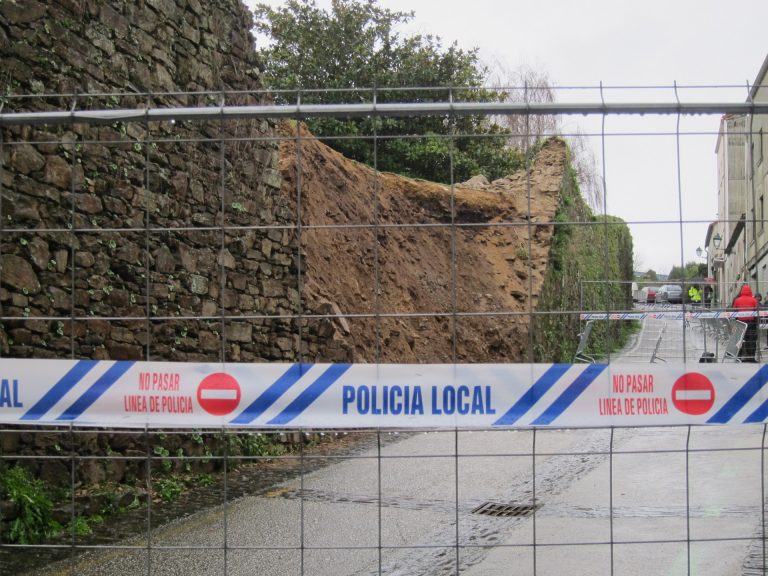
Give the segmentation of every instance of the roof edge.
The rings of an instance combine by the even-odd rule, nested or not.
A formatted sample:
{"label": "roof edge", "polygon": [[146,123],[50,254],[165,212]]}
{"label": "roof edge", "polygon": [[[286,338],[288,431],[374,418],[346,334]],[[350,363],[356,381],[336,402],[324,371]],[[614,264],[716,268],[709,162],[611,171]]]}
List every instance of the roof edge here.
{"label": "roof edge", "polygon": [[761,81],[768,73],[768,54],[766,57],[757,75],[754,83],[750,90],[749,96],[750,102],[754,99],[757,93],[761,86]]}

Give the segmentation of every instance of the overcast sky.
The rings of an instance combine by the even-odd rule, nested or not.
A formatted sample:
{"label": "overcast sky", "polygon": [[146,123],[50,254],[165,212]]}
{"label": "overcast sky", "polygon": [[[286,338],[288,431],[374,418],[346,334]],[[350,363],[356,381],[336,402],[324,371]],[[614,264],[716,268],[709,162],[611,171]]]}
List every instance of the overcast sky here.
{"label": "overcast sky", "polygon": [[[681,101],[745,101],[748,83],[753,82],[768,52],[768,0],[646,0],[642,3],[613,0],[516,0],[504,2],[497,0],[380,0],[378,4],[394,10],[415,11],[415,18],[405,31],[438,34],[446,44],[456,40],[462,48],[478,47],[483,62],[501,62],[510,68],[525,66],[547,73],[557,87],[637,86],[729,86],[733,88],[680,90]],[[696,259],[696,248],[704,245],[707,224],[717,218],[717,170],[715,153],[719,116],[683,117],[680,122],[679,157],[678,161],[677,117],[607,117],[603,139],[600,118],[563,118],[566,133],[575,126],[595,136],[589,139],[601,168],[604,164],[607,193],[607,212],[630,222],[638,267],[668,274],[672,266]],[[605,91],[610,101],[675,101],[673,89]],[[599,102],[599,91],[557,90],[559,102],[588,101]],[[683,224],[658,224],[654,221],[682,219]],[[317,0],[319,7],[330,7],[330,0]],[[682,216],[679,209],[678,190],[682,195]],[[270,0],[275,7],[282,2]]]}

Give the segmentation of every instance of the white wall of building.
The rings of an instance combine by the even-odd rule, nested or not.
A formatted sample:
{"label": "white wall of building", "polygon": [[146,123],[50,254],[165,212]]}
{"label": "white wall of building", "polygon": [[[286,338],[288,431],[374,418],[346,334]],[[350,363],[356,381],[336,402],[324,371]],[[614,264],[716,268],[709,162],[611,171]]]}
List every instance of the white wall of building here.
{"label": "white wall of building", "polygon": [[[728,114],[722,118],[716,151],[719,177],[718,202],[718,213],[708,247],[717,281],[721,305],[728,305],[736,296],[742,284],[747,283],[754,289],[764,295],[768,293],[768,199],[768,115],[733,116]],[[759,72],[750,95],[751,99],[757,102],[768,102],[768,57]],[[715,249],[711,239],[717,232],[723,237],[720,250]]]}

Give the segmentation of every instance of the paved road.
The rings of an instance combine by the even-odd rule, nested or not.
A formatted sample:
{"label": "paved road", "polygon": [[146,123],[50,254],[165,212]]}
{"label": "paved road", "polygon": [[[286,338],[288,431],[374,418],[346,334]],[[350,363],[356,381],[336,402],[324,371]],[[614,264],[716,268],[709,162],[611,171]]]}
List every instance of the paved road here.
{"label": "paved road", "polygon": [[[690,428],[477,431],[410,433],[298,479],[284,482],[263,495],[244,498],[153,530],[150,553],[144,537],[120,544],[126,548],[99,551],[41,573],[48,575],[265,575],[284,576],[455,575],[458,569],[467,576],[620,574],[634,576],[706,574],[716,576],[763,574],[763,547],[759,538],[763,507],[763,426],[719,426]],[[701,331],[680,321],[648,320],[634,342],[612,362],[648,362],[662,327],[665,331],[658,354],[670,362],[697,361],[706,344]],[[534,497],[539,507],[530,517],[492,517],[472,512],[485,503],[531,505]]]}
{"label": "paved road", "polygon": [[[686,321],[682,319],[662,318],[649,318],[642,321],[640,330],[621,352],[611,355],[610,362],[615,363],[648,363],[652,361],[672,363],[687,362],[698,362],[703,352],[707,351],[715,353],[721,359],[724,352],[723,344],[716,341],[711,334],[704,333],[698,320]],[[667,305],[661,306],[643,305],[641,309],[645,312],[673,313],[683,311],[680,305]]]}
{"label": "paved road", "polygon": [[[613,573],[626,575],[687,574],[690,556],[691,574],[731,575],[746,573],[745,563],[763,561],[756,537],[761,516],[761,426],[693,428],[689,439],[687,428],[593,430],[437,432],[404,435],[402,441],[370,451],[278,486],[264,496],[242,498],[226,506],[201,512],[152,532],[152,550],[115,550],[92,554],[44,574],[113,575],[352,575],[455,575],[457,562],[466,575],[592,575]],[[484,502],[530,504],[535,489],[539,510],[531,517],[489,517],[471,512]],[[125,545],[147,546],[143,538]],[[686,443],[692,450],[686,460]]]}

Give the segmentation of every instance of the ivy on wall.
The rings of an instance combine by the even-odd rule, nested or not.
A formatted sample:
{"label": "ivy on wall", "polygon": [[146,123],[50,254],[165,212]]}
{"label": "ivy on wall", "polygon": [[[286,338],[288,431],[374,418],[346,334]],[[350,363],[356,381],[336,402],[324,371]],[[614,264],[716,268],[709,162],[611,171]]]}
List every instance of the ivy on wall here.
{"label": "ivy on wall", "polygon": [[[572,167],[565,174],[561,194],[561,204],[557,212],[548,270],[536,311],[545,313],[536,315],[532,326],[535,362],[572,362],[578,343],[578,336],[584,325],[579,316],[580,311],[608,312],[632,309],[631,283],[633,276],[633,243],[629,227],[619,218],[607,215],[595,215],[581,196],[575,172]],[[602,357],[624,345],[629,335],[637,328],[634,322],[595,322],[591,333],[588,350],[593,356]]]}

